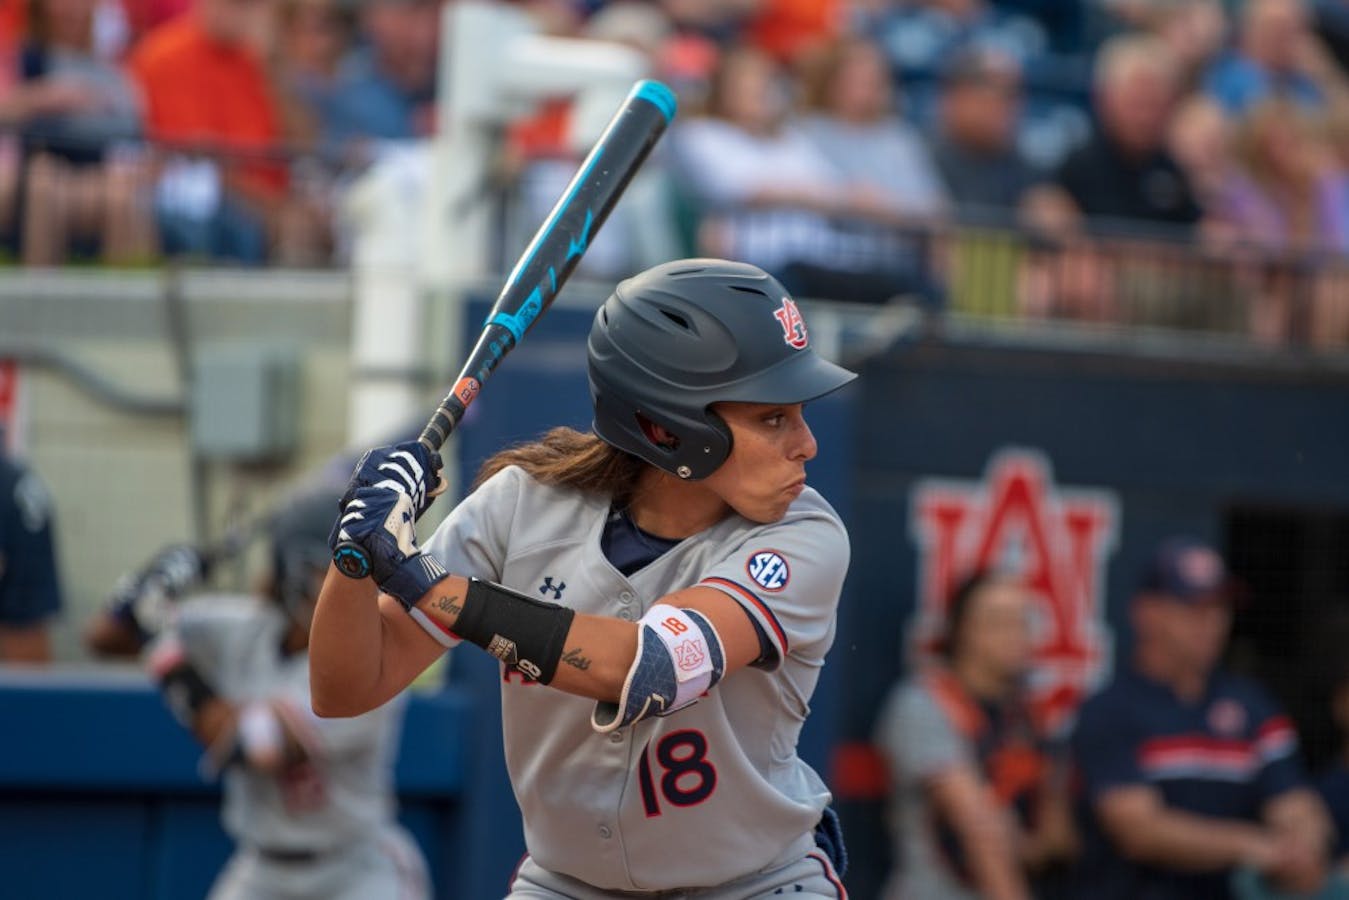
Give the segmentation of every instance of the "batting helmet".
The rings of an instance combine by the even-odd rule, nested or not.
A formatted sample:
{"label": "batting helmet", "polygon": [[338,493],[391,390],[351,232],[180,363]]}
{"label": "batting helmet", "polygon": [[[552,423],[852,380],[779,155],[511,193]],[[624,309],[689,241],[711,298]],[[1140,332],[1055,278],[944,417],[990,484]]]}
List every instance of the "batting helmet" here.
{"label": "batting helmet", "polygon": [[304,604],[317,596],[317,580],[327,568],[333,556],[327,540],[338,510],[337,497],[338,489],[314,491],[296,498],[271,519],[266,530],[271,553],[273,596],[288,613],[295,615],[301,612]]}
{"label": "batting helmet", "polygon": [[[714,259],[690,259],[661,264],[622,282],[597,312],[588,340],[588,372],[594,411],[594,432],[603,440],[683,479],[702,479],[714,472],[731,453],[732,435],[726,423],[709,408],[715,402],[802,403],[829,394],[857,376],[819,356],[811,349],[805,323],[792,298],[777,280],[753,265]],[[660,446],[649,438],[642,419],[663,427],[678,439],[673,446]]]}

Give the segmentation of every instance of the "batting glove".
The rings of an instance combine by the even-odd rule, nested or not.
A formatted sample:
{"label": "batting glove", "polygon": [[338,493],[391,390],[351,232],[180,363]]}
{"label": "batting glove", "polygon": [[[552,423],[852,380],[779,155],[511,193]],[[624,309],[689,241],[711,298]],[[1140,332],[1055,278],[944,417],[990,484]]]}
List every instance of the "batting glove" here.
{"label": "batting glove", "polygon": [[148,640],[160,630],[168,615],[169,605],[208,577],[211,568],[210,561],[198,548],[188,544],[173,544],[163,548],[142,568],[119,579],[106,602],[108,614],[132,627],[143,642]]}
{"label": "batting glove", "polygon": [[420,519],[434,498],[444,491],[447,483],[440,475],[443,465],[439,454],[429,450],[417,440],[368,450],[357,463],[341,499],[341,506],[345,508],[361,488],[378,487],[406,494],[411,500],[416,519]]}
{"label": "batting glove", "polygon": [[409,610],[436,584],[449,574],[438,560],[420,550],[416,543],[413,500],[407,493],[381,486],[358,487],[349,501],[344,504],[341,515],[334,528],[335,542],[352,541],[364,548],[371,559],[371,575],[382,591],[393,596]]}

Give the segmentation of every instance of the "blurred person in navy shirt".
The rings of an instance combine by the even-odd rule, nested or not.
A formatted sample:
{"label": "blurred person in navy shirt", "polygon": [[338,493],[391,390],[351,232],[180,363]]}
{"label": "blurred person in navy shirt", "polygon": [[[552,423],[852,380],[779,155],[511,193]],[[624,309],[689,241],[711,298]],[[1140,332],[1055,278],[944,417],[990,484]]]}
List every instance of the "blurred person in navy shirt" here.
{"label": "blurred person in navy shirt", "polygon": [[1020,65],[1010,56],[984,48],[972,48],[954,55],[944,67],[939,107],[939,129],[933,140],[933,156],[963,221],[979,224],[1011,224],[1027,195],[1049,177],[1029,161],[1017,146],[1017,131],[1023,96]]}
{"label": "blurred person in navy shirt", "polygon": [[1230,584],[1223,560],[1213,549],[1191,539],[1175,538],[1160,545],[1130,608],[1135,640],[1133,657],[1122,665],[1111,684],[1084,704],[1072,742],[1085,796],[1086,853],[1080,873],[1080,895],[1095,900],[1202,900],[1231,897],[1233,873],[1258,877],[1264,888],[1303,894],[1320,890],[1325,881],[1331,826],[1323,804],[1304,779],[1294,727],[1260,685],[1218,667],[1232,619]]}
{"label": "blurred person in navy shirt", "polygon": [[1202,213],[1185,174],[1166,149],[1168,129],[1178,96],[1179,72],[1173,56],[1163,43],[1152,37],[1125,34],[1108,41],[1096,56],[1093,90],[1097,127],[1090,139],[1065,157],[1054,178],[1073,213],[1115,231],[1124,226],[1134,231],[1184,235],[1200,220]]}
{"label": "blurred person in navy shirt", "polygon": [[2,429],[0,429],[0,662],[43,663],[51,659],[48,623],[61,610],[62,600],[54,550],[52,506],[49,493],[37,475],[17,461],[5,455]]}

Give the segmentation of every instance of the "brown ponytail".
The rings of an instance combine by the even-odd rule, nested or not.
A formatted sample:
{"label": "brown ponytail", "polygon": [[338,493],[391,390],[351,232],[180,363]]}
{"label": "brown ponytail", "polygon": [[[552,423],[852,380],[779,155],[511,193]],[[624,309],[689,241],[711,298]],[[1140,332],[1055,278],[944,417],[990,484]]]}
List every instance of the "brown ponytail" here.
{"label": "brown ponytail", "polygon": [[607,496],[615,506],[627,506],[636,489],[638,481],[647,464],[639,458],[606,443],[592,433],[583,433],[567,427],[556,427],[535,441],[501,450],[484,462],[472,485],[473,490],[506,466],[517,465],[542,484],[572,488],[585,493]]}

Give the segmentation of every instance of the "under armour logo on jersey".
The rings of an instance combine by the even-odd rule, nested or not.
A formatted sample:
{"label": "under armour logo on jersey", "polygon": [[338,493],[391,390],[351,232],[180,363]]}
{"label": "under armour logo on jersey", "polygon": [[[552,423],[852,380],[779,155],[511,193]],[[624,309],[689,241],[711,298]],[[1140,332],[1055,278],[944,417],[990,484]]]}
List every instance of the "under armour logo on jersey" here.
{"label": "under armour logo on jersey", "polygon": [[785,342],[797,350],[804,349],[808,346],[808,335],[804,320],[795,302],[789,297],[783,296],[781,307],[772,313],[783,329]]}
{"label": "under armour logo on jersey", "polygon": [[553,600],[560,600],[566,587],[566,583],[560,580],[555,586],[553,576],[546,576],[543,582],[538,589],[541,594],[546,594],[551,591],[553,595]]}
{"label": "under armour logo on jersey", "polygon": [[765,590],[774,592],[782,590],[788,583],[790,575],[789,567],[784,557],[776,551],[768,550],[761,550],[750,555],[745,569],[755,583]]}

